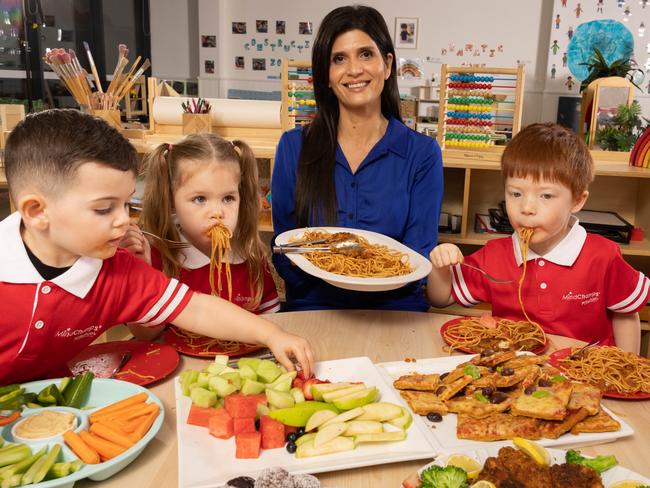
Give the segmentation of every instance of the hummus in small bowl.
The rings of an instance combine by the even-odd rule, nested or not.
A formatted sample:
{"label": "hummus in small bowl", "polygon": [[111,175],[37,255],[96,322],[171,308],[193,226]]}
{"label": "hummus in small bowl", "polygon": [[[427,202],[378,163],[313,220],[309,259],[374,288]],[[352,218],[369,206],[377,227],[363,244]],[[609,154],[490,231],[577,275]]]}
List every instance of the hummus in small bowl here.
{"label": "hummus in small bowl", "polygon": [[74,409],[65,407],[50,407],[46,408],[34,410],[14,424],[11,430],[12,435],[16,441],[29,444],[48,442],[59,442],[62,438],[62,434],[71,429],[76,429],[81,423],[85,423],[85,419],[80,422],[78,411]]}

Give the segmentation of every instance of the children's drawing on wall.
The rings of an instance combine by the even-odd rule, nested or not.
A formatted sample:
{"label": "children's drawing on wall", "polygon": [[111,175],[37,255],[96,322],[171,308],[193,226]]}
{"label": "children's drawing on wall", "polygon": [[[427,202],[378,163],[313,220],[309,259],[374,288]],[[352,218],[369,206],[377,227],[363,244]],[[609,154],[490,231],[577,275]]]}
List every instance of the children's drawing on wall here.
{"label": "children's drawing on wall", "polygon": [[648,3],[648,0],[640,0],[640,2],[642,9],[645,9]]}
{"label": "children's drawing on wall", "polygon": [[418,22],[418,18],[401,18],[397,17],[395,20],[395,48],[417,48]]}
{"label": "children's drawing on wall", "polygon": [[313,33],[312,28],[312,22],[302,21],[303,22],[299,22],[299,28],[298,30],[300,35],[310,35]]}
{"label": "children's drawing on wall", "polygon": [[604,0],[598,0],[596,5],[596,9],[597,13],[603,13]]}
{"label": "children's drawing on wall", "polygon": [[566,85],[568,89],[571,92],[575,83],[575,82],[570,74],[568,77],[567,75],[567,79],[565,83],[565,87]]}
{"label": "children's drawing on wall", "polygon": [[256,32],[261,33],[268,33],[268,20],[256,20]]}
{"label": "children's drawing on wall", "polygon": [[557,70],[556,69],[556,65],[554,64],[552,64],[551,73],[551,79],[555,79]]}
{"label": "children's drawing on wall", "polygon": [[552,50],[554,56],[555,55],[556,55],[560,48],[560,47],[558,44],[557,40],[553,40],[553,42],[550,49]]}
{"label": "children's drawing on wall", "polygon": [[397,65],[397,76],[401,79],[421,79],[423,75],[422,63],[420,59],[415,59],[399,58]]}
{"label": "children's drawing on wall", "polygon": [[558,29],[560,28],[561,23],[561,19],[559,14],[557,14],[554,23],[555,21],[555,28]]}
{"label": "children's drawing on wall", "polygon": [[567,0],[561,0],[561,3],[562,7],[566,7],[567,5]]}
{"label": "children's drawing on wall", "polygon": [[286,32],[286,21],[282,20],[278,20],[277,22],[276,20],[276,34],[285,34]]}
{"label": "children's drawing on wall", "polygon": [[215,72],[215,61],[213,60],[205,60],[204,65],[205,73],[208,74],[214,74]]}
{"label": "children's drawing on wall", "polygon": [[565,51],[562,56],[562,63],[563,67],[566,67],[567,65],[567,54]]}
{"label": "children's drawing on wall", "polygon": [[570,26],[567,31],[567,35],[569,39],[570,40],[571,40],[574,34],[574,31],[573,26]]}
{"label": "children's drawing on wall", "polygon": [[576,18],[580,18],[580,14],[584,11],[583,10],[581,6],[581,3],[577,3],[577,5],[574,11],[576,14]]}
{"label": "children's drawing on wall", "polygon": [[266,71],[266,59],[264,58],[253,58],[252,61],[252,67],[253,71]]}
{"label": "children's drawing on wall", "polygon": [[623,13],[624,15],[623,20],[624,22],[628,22],[631,15],[631,11],[629,6],[626,5],[626,6]]}
{"label": "children's drawing on wall", "polygon": [[212,48],[216,47],[216,35],[201,35],[201,46],[207,48]]}
{"label": "children's drawing on wall", "polygon": [[232,33],[235,34],[246,34],[247,29],[246,28],[246,22],[232,22]]}
{"label": "children's drawing on wall", "polygon": [[638,33],[639,37],[644,37],[645,31],[645,25],[643,21],[642,21],[639,26],[638,29]]}
{"label": "children's drawing on wall", "polygon": [[236,56],[235,59],[235,69],[241,70],[245,69],[245,61],[243,56]]}

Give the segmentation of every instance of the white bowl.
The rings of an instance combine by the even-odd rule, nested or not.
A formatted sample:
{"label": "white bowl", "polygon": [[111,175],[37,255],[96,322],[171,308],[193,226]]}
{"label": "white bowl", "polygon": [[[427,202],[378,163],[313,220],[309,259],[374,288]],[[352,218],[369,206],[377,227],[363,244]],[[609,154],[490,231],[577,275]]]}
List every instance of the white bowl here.
{"label": "white bowl", "polygon": [[[68,407],[56,406],[36,409],[23,413],[23,417],[14,424],[11,429],[11,434],[15,441],[32,445],[50,443],[63,443],[63,433],[71,429],[76,430],[82,428],[87,428],[88,423],[86,415],[82,415],[78,409]],[[51,436],[36,438],[28,438],[20,436],[16,432],[17,428],[29,418],[35,415],[41,414],[47,411],[70,413],[75,416],[73,424],[70,428]]]}

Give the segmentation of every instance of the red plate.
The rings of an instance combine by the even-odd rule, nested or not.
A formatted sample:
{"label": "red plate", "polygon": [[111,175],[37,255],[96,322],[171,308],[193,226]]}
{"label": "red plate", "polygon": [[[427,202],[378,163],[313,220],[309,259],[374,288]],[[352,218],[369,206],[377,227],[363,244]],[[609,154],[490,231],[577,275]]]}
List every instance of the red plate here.
{"label": "red plate", "polygon": [[[619,399],[627,399],[631,400],[650,399],[650,393],[639,392],[632,394],[624,394],[614,391],[606,391],[602,393],[604,397]],[[572,348],[569,347],[555,351],[549,357],[548,362],[553,366],[562,371],[566,369],[560,361],[571,354]]]}
{"label": "red plate", "polygon": [[132,356],[116,375],[115,379],[127,381],[142,386],[150,384],[163,378],[172,373],[177,367],[179,363],[179,355],[173,348],[167,345],[146,341],[116,341],[91,345],[67,364],[74,375],[84,371],[92,371],[98,378],[108,378],[124,353],[130,351]]}
{"label": "red plate", "polygon": [[202,336],[198,336],[195,338],[188,337],[185,332],[173,326],[168,326],[163,335],[163,341],[180,353],[191,356],[211,358],[217,355],[238,356],[244,355],[264,348],[264,346],[241,343],[238,343],[236,350],[232,350],[222,347],[219,343],[212,344],[213,338]]}
{"label": "red plate", "polygon": [[[446,344],[450,345],[445,336],[444,333],[449,327],[458,323],[462,320],[469,318],[476,318],[474,317],[458,317],[448,321],[441,326],[440,331],[441,336]],[[534,354],[538,355],[544,352],[548,347],[548,339],[544,344],[539,346],[530,352]],[[476,354],[481,351],[474,351],[463,347],[453,349],[463,352],[471,354]],[[494,320],[498,320],[496,316]]]}

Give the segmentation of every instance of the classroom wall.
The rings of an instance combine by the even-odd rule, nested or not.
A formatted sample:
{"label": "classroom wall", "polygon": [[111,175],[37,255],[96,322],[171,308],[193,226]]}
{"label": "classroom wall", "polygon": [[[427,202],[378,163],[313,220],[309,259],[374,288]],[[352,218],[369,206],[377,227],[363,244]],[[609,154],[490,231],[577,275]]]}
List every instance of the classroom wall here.
{"label": "classroom wall", "polygon": [[[473,64],[495,67],[513,67],[522,62],[526,69],[523,123],[555,121],[559,96],[579,96],[577,82],[571,89],[566,85],[567,67],[560,68],[562,55],[569,40],[566,32],[570,25],[575,30],[580,23],[601,18],[623,19],[623,8],[614,0],[494,0],[487,2],[472,0],[409,0],[405,2],[390,0],[375,0],[367,3],[381,11],[394,37],[396,18],[416,18],[418,22],[417,48],[412,49],[396,48],[397,57],[412,61],[422,68],[422,80],[399,80],[400,92],[415,94],[415,88],[434,76],[438,78],[442,63],[454,66]],[[275,92],[279,89],[277,60],[285,56],[294,59],[310,59],[314,35],[299,34],[298,22],[311,22],[315,33],[323,16],[335,7],[352,3],[344,0],[265,1],[261,0],[156,0],[152,5],[152,55],[155,75],[164,78],[186,78],[198,73],[200,95],[207,97],[227,97],[229,89]],[[650,32],[643,38],[638,36],[639,23],[644,21],[650,29],[650,7],[642,8],[643,2],[628,2],[631,12],[626,24],[634,35],[638,63],[642,66],[646,63]],[[638,90],[635,95],[644,109],[645,116],[650,117],[650,97]],[[232,34],[232,22],[246,22],[247,34]],[[202,36],[215,35],[217,47],[202,47]],[[252,65],[253,58],[266,60],[266,70],[254,72]],[[268,33],[256,33],[256,20],[268,20]],[[286,21],[286,33],[281,35],[275,33],[275,23],[279,20]],[[192,5],[196,6],[196,30],[191,30]],[[196,66],[190,67],[188,60],[192,51],[197,53]],[[244,57],[244,69],[235,68],[235,57]],[[553,40],[558,40],[561,50],[554,52],[551,48]],[[560,30],[555,27],[558,13],[561,18]],[[553,63],[556,67],[555,79],[550,78]],[[578,2],[581,6],[579,19],[575,15]],[[206,66],[214,66],[212,73],[206,72]],[[293,41],[293,45],[287,53],[285,46]],[[596,10],[602,1],[602,12]]]}

